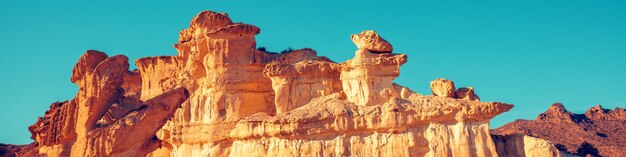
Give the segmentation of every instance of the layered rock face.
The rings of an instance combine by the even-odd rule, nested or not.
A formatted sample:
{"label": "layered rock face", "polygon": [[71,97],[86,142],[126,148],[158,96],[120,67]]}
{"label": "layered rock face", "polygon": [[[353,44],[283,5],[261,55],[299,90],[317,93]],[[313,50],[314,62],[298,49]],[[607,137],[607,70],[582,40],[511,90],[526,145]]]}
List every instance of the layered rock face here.
{"label": "layered rock face", "polygon": [[493,138],[499,156],[514,157],[562,157],[577,156],[563,151],[559,150],[554,144],[546,140],[525,135],[519,134],[512,134],[510,135],[494,135]]}
{"label": "layered rock face", "polygon": [[391,54],[392,46],[384,39],[374,31],[364,31],[364,32],[350,36],[358,48],[353,59],[347,61],[342,63],[341,76],[343,91],[347,96],[348,101],[360,105],[368,106],[380,104],[385,102],[392,96],[398,97],[398,92],[393,89],[392,80],[399,76],[399,67],[407,61],[407,56],[404,54]]}
{"label": "layered rock face", "polygon": [[155,133],[173,114],[183,101],[187,99],[189,93],[184,89],[174,89],[144,102],[135,98],[138,94],[136,80],[137,76],[128,70],[128,59],[124,56],[117,56],[109,57],[104,53],[90,50],[83,55],[74,68],[71,81],[79,85],[79,91],[75,98],[69,101],[54,103],[42,118],[29,128],[38,147],[40,155],[51,156],[143,156],[160,146],[159,140],[153,138]]}
{"label": "layered rock face", "polygon": [[354,58],[339,64],[325,57],[318,56],[316,51],[308,48],[280,53],[265,52],[261,49],[257,50],[254,36],[260,32],[259,28],[250,24],[235,23],[224,13],[204,11],[193,18],[189,28],[181,31],[179,35],[179,42],[174,45],[179,55],[141,58],[135,61],[138,71],[128,71],[128,59],[124,56],[109,57],[101,52],[89,51],[82,56],[75,68],[71,81],[79,85],[80,89],[75,99],[53,104],[45,116],[29,128],[39,147],[39,154],[50,156],[253,156],[498,156],[497,149],[489,132],[489,119],[511,109],[513,105],[496,102],[480,102],[472,87],[455,89],[452,81],[442,82],[431,88],[435,95],[425,96],[392,82],[400,73],[400,66],[407,62],[407,55],[394,53],[391,44],[374,31],[367,31],[350,36],[357,47]]}
{"label": "layered rock face", "polygon": [[254,37],[260,30],[255,26],[232,22],[226,14],[206,11],[200,13],[191,21],[190,28],[181,31],[179,41],[175,46],[180,54],[170,57],[153,57],[140,59],[136,62],[143,78],[142,99],[148,94],[157,94],[178,87],[188,88],[191,96],[157,134],[164,141],[161,147],[148,156],[348,156],[400,155],[405,156],[438,156],[445,155],[468,156],[498,156],[488,131],[489,119],[510,109],[512,105],[500,103],[487,103],[420,95],[392,82],[399,74],[399,67],[408,60],[405,54],[394,54],[392,46],[373,30],[351,36],[358,48],[353,59],[338,64],[325,57],[319,57],[313,49],[304,49],[281,53],[274,53],[256,50]]}
{"label": "layered rock face", "polygon": [[308,104],[285,114],[280,114],[273,116],[260,114],[249,117],[240,121],[230,135],[234,140],[231,150],[231,156],[497,156],[496,149],[488,132],[489,126],[488,120],[498,114],[509,110],[512,106],[500,103],[481,103],[469,101],[450,101],[450,99],[430,96],[423,96],[407,91],[407,97],[395,97],[382,104],[371,106],[361,106],[342,99],[342,95],[338,93],[314,99]]}
{"label": "layered rock face", "polygon": [[[622,108],[616,108],[612,110],[603,109],[600,105],[591,108],[583,114],[575,114],[567,111],[561,103],[555,103],[547,111],[541,114],[534,120],[517,120],[492,131],[492,133],[498,136],[511,136],[515,134],[525,135],[543,139],[551,142],[558,150],[577,155],[584,156],[588,155],[597,156],[606,156],[617,157],[626,156],[625,150],[626,146],[626,111]],[[516,139],[511,139],[508,141],[516,141]]]}
{"label": "layered rock face", "polygon": [[[317,57],[315,51],[311,49],[304,49],[288,53],[292,54],[305,54],[306,58],[298,59],[303,61],[296,62],[287,60],[277,60],[266,65],[264,72],[265,76],[271,79],[272,83],[272,87],[275,93],[274,100],[277,114],[284,113],[304,105],[314,98],[327,95],[341,91],[341,81],[339,80],[340,72],[340,65],[332,61],[325,57]],[[285,56],[285,58],[298,58],[300,57]]]}

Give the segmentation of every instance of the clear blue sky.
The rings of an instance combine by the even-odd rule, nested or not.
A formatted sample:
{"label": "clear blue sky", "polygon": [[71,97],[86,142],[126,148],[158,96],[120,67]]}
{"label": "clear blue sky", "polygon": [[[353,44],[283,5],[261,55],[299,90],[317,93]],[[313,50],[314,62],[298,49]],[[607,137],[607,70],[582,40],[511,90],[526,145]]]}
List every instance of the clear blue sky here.
{"label": "clear blue sky", "polygon": [[27,127],[35,122],[38,116],[42,116],[52,102],[67,100],[74,97],[77,87],[69,81],[73,66],[82,53],[89,49],[101,50],[111,55],[124,54],[133,59],[148,56],[177,54],[172,44],[177,42],[179,30],[187,28],[192,17],[202,10],[211,10],[229,13],[231,18],[235,21],[253,24],[261,28],[261,34],[257,36],[257,46],[263,46],[273,51],[279,51],[288,47],[299,48],[310,47],[338,62],[351,58],[356,50],[348,35],[371,29],[375,30],[393,44],[395,52],[408,54],[410,60],[401,68],[401,76],[395,81],[420,93],[430,94],[429,81],[441,77],[453,80],[460,86],[474,86],[478,95],[485,101],[500,101],[517,105],[509,112],[492,119],[492,128],[519,118],[532,119],[555,102],[563,102],[568,109],[579,113],[599,103],[609,108],[626,106],[626,1],[584,0],[529,0],[517,2],[491,1],[423,1],[391,2],[369,1],[348,2],[328,1],[301,2],[279,1],[266,2],[248,1],[227,2],[221,1],[125,1],[65,0],[55,1],[1,0],[0,5],[0,66],[2,70],[0,80],[0,143],[22,144],[31,142]]}

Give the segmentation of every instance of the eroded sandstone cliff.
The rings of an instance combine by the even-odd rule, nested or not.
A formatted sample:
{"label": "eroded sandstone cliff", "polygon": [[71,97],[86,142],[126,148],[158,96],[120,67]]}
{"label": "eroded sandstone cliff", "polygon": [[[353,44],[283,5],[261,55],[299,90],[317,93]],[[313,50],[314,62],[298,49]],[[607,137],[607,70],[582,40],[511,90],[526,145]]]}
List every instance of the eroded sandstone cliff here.
{"label": "eroded sandstone cliff", "polygon": [[33,135],[32,137],[37,143],[39,154],[50,156],[143,156],[160,146],[159,139],[153,138],[155,133],[171,116],[183,101],[187,99],[188,93],[185,89],[181,88],[169,91],[146,101],[136,100],[136,93],[128,95],[127,93],[136,92],[136,80],[131,78],[136,76],[128,70],[128,59],[124,56],[117,56],[109,57],[101,52],[90,50],[81,57],[74,68],[71,80],[79,86],[79,91],[75,98],[69,101],[54,103],[42,118],[29,128]]}
{"label": "eroded sandstone cliff", "polygon": [[128,71],[128,59],[124,56],[110,57],[103,53],[95,51],[87,51],[77,63],[71,81],[79,85],[80,90],[73,100],[52,104],[50,110],[30,128],[41,155],[54,156],[498,156],[497,150],[489,131],[489,119],[512,108],[510,104],[495,102],[481,102],[472,87],[456,88],[451,80],[437,79],[431,84],[433,95],[421,95],[392,81],[400,75],[400,66],[407,62],[407,55],[394,53],[392,45],[373,30],[350,36],[357,48],[354,58],[339,64],[308,48],[281,53],[266,52],[256,48],[255,35],[261,32],[256,26],[231,21],[227,14],[208,11],[203,11],[193,18],[189,28],[181,31],[179,35],[179,42],[174,45],[179,55],[141,58],[135,61],[138,71]]}
{"label": "eroded sandstone cliff", "polygon": [[421,155],[496,156],[494,145],[488,133],[488,122],[490,118],[511,108],[511,105],[500,103],[486,103],[419,95],[404,87],[392,83],[393,79],[399,76],[399,67],[408,60],[405,54],[394,54],[392,46],[374,31],[366,31],[351,37],[358,49],[354,58],[342,63],[336,63],[324,57],[317,56],[313,49],[305,49],[279,54],[256,50],[254,35],[259,34],[259,29],[251,25],[232,22],[226,14],[204,11],[193,19],[189,28],[180,32],[180,41],[176,45],[179,55],[167,58],[166,65],[159,65],[156,57],[137,60],[143,77],[152,75],[149,69],[173,69],[156,78],[152,77],[143,78],[144,86],[165,82],[177,82],[153,86],[149,89],[144,88],[141,93],[157,93],[177,87],[185,87],[190,90],[191,97],[157,135],[167,144],[149,155],[156,156],[267,156],[286,155],[290,156],[395,155]]}

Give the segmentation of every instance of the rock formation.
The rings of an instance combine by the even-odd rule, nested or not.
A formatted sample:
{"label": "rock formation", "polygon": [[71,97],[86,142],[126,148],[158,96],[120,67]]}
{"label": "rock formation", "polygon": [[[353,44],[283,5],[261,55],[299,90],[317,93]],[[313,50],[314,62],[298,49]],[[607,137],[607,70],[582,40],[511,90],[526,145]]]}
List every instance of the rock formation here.
{"label": "rock formation", "polygon": [[354,58],[343,63],[342,64],[340,80],[341,78],[343,91],[347,96],[348,101],[360,105],[368,106],[380,104],[385,102],[389,99],[384,96],[390,94],[397,97],[398,93],[397,91],[393,90],[393,79],[399,76],[399,67],[407,61],[407,56],[403,54],[381,53],[373,53],[365,49],[357,50]]}
{"label": "rock formation", "polygon": [[480,100],[479,96],[474,93],[474,88],[472,87],[463,87],[456,89],[455,90],[455,85],[453,81],[443,78],[438,78],[430,82],[430,84],[431,90],[433,94],[433,95],[442,97],[455,98],[463,100],[477,101],[481,101]]}
{"label": "rock formation", "polygon": [[144,156],[161,145],[158,139],[153,139],[154,135],[174,113],[181,103],[187,99],[188,95],[187,91],[181,88],[167,92],[144,102],[137,99],[137,75],[132,72],[128,71],[128,59],[124,56],[109,57],[101,52],[90,50],[81,57],[74,68],[71,81],[79,85],[79,91],[75,98],[70,101],[53,103],[43,118],[41,118],[28,129],[33,133],[32,137],[37,143],[40,155],[55,156]]}
{"label": "rock formation", "polygon": [[510,135],[493,135],[493,139],[499,156],[508,157],[561,157],[576,156],[563,151],[559,150],[554,144],[546,140],[525,135],[519,134],[512,134]]}
{"label": "rock formation", "polygon": [[37,144],[38,143],[34,142],[33,143],[26,145],[16,145],[4,144],[0,144],[0,157],[33,157],[40,156],[37,148]]}
{"label": "rock formation", "polygon": [[456,89],[453,81],[448,80],[443,78],[439,78],[430,82],[430,87],[433,94],[433,95],[437,96],[453,98],[456,98],[455,89]]}
{"label": "rock formation", "polygon": [[[148,156],[285,156],[398,155],[425,155],[429,156],[452,155],[496,156],[495,147],[488,133],[488,120],[498,114],[509,110],[512,106],[507,104],[464,101],[421,95],[392,82],[399,74],[399,67],[408,60],[405,54],[393,54],[391,45],[373,31],[366,31],[358,35],[353,35],[352,39],[358,48],[353,59],[338,64],[325,57],[317,56],[313,49],[304,49],[277,54],[255,49],[254,35],[259,33],[259,29],[251,25],[232,22],[226,14],[204,11],[193,19],[189,28],[181,31],[179,41],[175,46],[180,54],[170,57],[138,59],[137,63],[143,80],[142,99],[148,93],[156,94],[178,87],[186,87],[191,93],[190,98],[157,135],[165,144]],[[460,148],[451,150],[451,146]]]}
{"label": "rock formation", "polygon": [[[272,83],[272,87],[275,93],[274,97],[275,97],[274,101],[277,114],[284,113],[304,105],[314,98],[327,95],[341,91],[341,81],[339,80],[340,72],[340,65],[333,62],[325,57],[317,57],[315,51],[311,49],[305,49],[292,52],[289,54],[308,54],[306,59],[299,59],[299,62],[278,60],[266,65],[264,72],[265,76],[271,79]],[[285,57],[286,58],[292,59],[300,57]]]}
{"label": "rock formation", "polygon": [[541,114],[534,120],[517,120],[492,131],[493,134],[500,136],[511,136],[515,134],[521,134],[550,141],[557,149],[573,154],[583,156],[587,155],[598,156],[621,157],[626,155],[624,148],[626,148],[626,117],[626,111],[622,108],[616,108],[613,110],[608,110],[603,108],[599,105],[591,108],[583,114],[575,114],[567,111],[561,103],[555,103],[547,111]]}
{"label": "rock formation", "polygon": [[360,50],[365,50],[376,53],[390,53],[394,50],[393,49],[392,45],[384,39],[378,34],[375,31],[369,30],[365,31],[364,31],[359,34],[355,34],[351,36],[351,40],[353,41]]}
{"label": "rock formation", "polygon": [[261,29],[252,25],[234,22],[224,13],[204,11],[193,18],[189,28],[180,31],[179,40],[174,46],[179,54],[175,56],[148,57],[135,60],[138,70],[128,71],[128,59],[124,56],[109,57],[105,54],[97,51],[89,51],[83,55],[74,68],[71,81],[79,85],[80,90],[73,100],[53,104],[43,117],[30,127],[40,155],[55,156],[279,156],[498,156],[497,149],[489,132],[489,119],[511,109],[513,105],[497,102],[479,102],[472,88],[460,88],[457,92],[452,81],[439,79],[430,84],[435,95],[424,96],[392,82],[400,73],[400,66],[407,62],[407,55],[394,53],[391,44],[373,31],[365,31],[350,37],[357,47],[354,58],[338,64],[325,57],[318,56],[316,51],[308,48],[280,53],[267,52],[256,48],[255,36]]}
{"label": "rock formation", "polygon": [[463,87],[456,90],[455,94],[458,99],[468,100],[475,101],[480,101],[480,99],[474,92],[474,88],[472,87]]}

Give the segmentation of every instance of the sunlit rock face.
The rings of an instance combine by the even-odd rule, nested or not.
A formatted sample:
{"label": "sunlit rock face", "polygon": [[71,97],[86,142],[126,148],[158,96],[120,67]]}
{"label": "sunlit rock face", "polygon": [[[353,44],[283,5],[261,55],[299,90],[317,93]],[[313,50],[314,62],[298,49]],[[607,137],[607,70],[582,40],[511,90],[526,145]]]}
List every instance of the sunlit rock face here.
{"label": "sunlit rock face", "polygon": [[79,86],[79,91],[75,98],[69,101],[52,104],[46,114],[33,125],[29,127],[33,138],[37,143],[39,155],[44,156],[124,156],[143,156],[152,151],[161,146],[159,140],[153,138],[155,134],[165,123],[188,97],[187,91],[182,88],[171,90],[145,101],[138,100],[139,94],[138,75],[128,70],[129,65],[127,57],[121,55],[110,57],[101,52],[90,50],[83,55],[75,66],[71,80]]}
{"label": "sunlit rock face", "polygon": [[467,156],[497,156],[489,131],[489,119],[510,109],[513,105],[441,98],[434,96],[423,96],[392,82],[400,74],[399,67],[408,61],[406,54],[393,54],[391,45],[374,31],[365,31],[351,37],[357,48],[354,58],[342,63],[336,63],[325,57],[317,56],[317,51],[310,49],[302,49],[278,54],[257,50],[254,36],[260,32],[259,28],[247,24],[233,23],[227,14],[204,11],[192,20],[190,27],[180,32],[179,43],[174,45],[179,52],[178,56],[142,58],[137,61],[142,77],[142,99],[179,87],[186,87],[190,92],[190,97],[157,134],[163,141],[163,145],[148,156],[345,156],[380,156],[384,155],[419,156],[440,156],[444,155]]}
{"label": "sunlit rock face", "polygon": [[299,50],[289,53],[293,54],[304,53],[311,53],[310,57],[298,62],[294,63],[287,61],[278,61],[267,64],[264,72],[265,76],[272,80],[272,87],[275,93],[275,101],[274,101],[277,113],[284,113],[309,103],[310,100],[314,98],[327,95],[341,91],[341,81],[339,80],[340,72],[340,65],[335,63],[324,57],[317,57],[315,51],[310,49],[306,49],[304,50]]}
{"label": "sunlit rock face", "polygon": [[398,93],[393,87],[392,81],[400,74],[399,69],[402,64],[406,63],[408,57],[404,54],[392,54],[392,49],[390,44],[374,31],[364,31],[359,34],[355,34],[351,36],[353,42],[358,48],[353,59],[347,61],[342,64],[341,78],[342,82],[343,90],[347,97],[348,101],[360,105],[368,106],[380,104],[388,100],[390,95],[397,97]]}
{"label": "sunlit rock face", "polygon": [[499,156],[508,157],[562,157],[577,156],[564,151],[560,151],[554,144],[546,140],[520,134],[513,134],[509,135],[494,135],[493,138]]}
{"label": "sunlit rock face", "polygon": [[[592,107],[583,114],[578,114],[568,111],[562,103],[555,103],[550,106],[548,110],[540,114],[533,120],[518,119],[491,131],[494,136],[509,137],[504,140],[505,143],[522,143],[520,138],[509,138],[512,136],[526,136],[543,139],[549,142],[563,154],[573,154],[579,156],[626,156],[626,137],[626,124],[626,110],[622,108],[617,107],[612,110],[604,108],[600,105]],[[522,146],[525,148],[534,146]],[[506,149],[515,149],[506,147]],[[524,145],[528,144],[523,142]]]}
{"label": "sunlit rock face", "polygon": [[380,53],[390,53],[394,50],[391,44],[383,38],[376,32],[372,30],[367,30],[365,31],[364,31],[359,34],[355,34],[351,35],[351,39],[356,45],[360,50],[366,50],[371,52]]}
{"label": "sunlit rock face", "polygon": [[453,81],[442,78],[439,78],[432,81],[431,80],[430,87],[433,94],[433,95],[437,96],[453,98],[456,98],[456,94],[455,92],[456,88],[454,83]]}
{"label": "sunlit rock face", "polygon": [[[460,98],[437,94],[425,96],[392,82],[400,73],[400,66],[407,62],[407,55],[394,53],[391,44],[374,31],[367,31],[350,36],[357,48],[354,58],[344,62],[338,63],[317,54],[315,50],[307,48],[279,53],[266,52],[262,49],[256,49],[255,35],[260,33],[260,29],[252,25],[234,22],[224,13],[204,11],[193,18],[189,28],[182,30],[179,35],[179,42],[173,46],[179,51],[177,56],[146,57],[135,60],[138,71],[128,71],[128,59],[123,56],[109,57],[102,52],[88,51],[77,63],[72,80],[81,87],[75,99],[66,102],[53,104],[45,116],[30,128],[34,138],[39,144],[39,154],[54,156],[282,156],[497,156],[496,147],[489,133],[489,119],[511,109],[512,105],[496,102],[479,102],[472,88],[459,89]],[[454,86],[444,89],[447,95],[457,95]]]}

